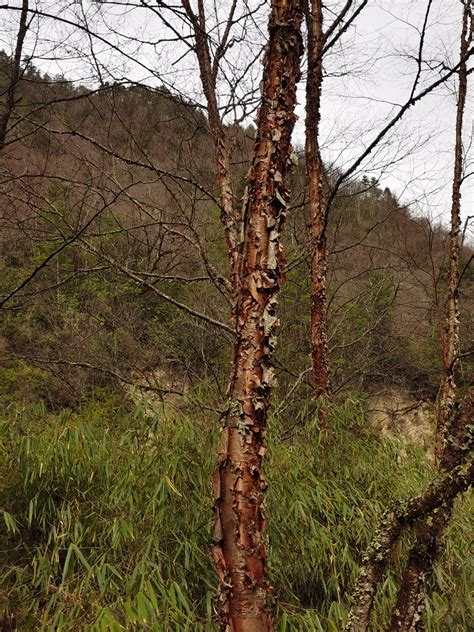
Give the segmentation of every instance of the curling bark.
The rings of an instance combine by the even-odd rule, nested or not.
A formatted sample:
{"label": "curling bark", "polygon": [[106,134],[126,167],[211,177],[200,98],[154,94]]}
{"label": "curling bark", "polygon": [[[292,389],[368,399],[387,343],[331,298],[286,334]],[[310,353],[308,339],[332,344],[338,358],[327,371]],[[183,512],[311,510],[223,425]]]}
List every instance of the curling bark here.
{"label": "curling bark", "polygon": [[266,526],[263,508],[263,494],[267,486],[262,470],[262,462],[269,396],[273,382],[273,357],[276,341],[278,292],[283,279],[281,237],[289,194],[285,185],[286,177],[291,161],[291,136],[295,121],[296,85],[300,75],[302,6],[300,0],[273,0],[269,22],[269,39],[264,60],[261,102],[257,118],[257,133],[242,211],[244,229],[238,273],[239,287],[234,309],[234,319],[236,331],[231,378],[228,391],[230,404],[224,420],[217,469],[214,479],[215,514],[213,555],[218,568],[221,605],[220,611],[222,628],[230,632],[264,632],[274,629],[268,601],[267,552],[264,534]]}

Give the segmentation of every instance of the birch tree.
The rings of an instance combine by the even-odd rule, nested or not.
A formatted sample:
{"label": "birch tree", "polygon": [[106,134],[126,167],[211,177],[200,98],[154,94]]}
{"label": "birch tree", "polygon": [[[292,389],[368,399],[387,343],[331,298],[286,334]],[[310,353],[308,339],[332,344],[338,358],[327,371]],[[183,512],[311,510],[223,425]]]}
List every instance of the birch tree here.
{"label": "birch tree", "polygon": [[261,103],[257,118],[256,139],[241,213],[242,231],[240,235],[234,285],[236,294],[233,315],[236,333],[229,389],[229,406],[224,418],[218,468],[214,480],[215,514],[213,555],[219,571],[222,623],[226,630],[240,632],[258,632],[272,629],[272,619],[268,604],[267,551],[264,535],[266,524],[263,506],[263,493],[267,486],[262,470],[269,398],[274,379],[273,356],[276,342],[278,294],[282,280],[283,266],[281,236],[289,195],[285,182],[291,159],[291,135],[295,121],[296,87],[300,72],[302,7],[300,1],[273,1],[268,29],[269,36],[264,62]]}

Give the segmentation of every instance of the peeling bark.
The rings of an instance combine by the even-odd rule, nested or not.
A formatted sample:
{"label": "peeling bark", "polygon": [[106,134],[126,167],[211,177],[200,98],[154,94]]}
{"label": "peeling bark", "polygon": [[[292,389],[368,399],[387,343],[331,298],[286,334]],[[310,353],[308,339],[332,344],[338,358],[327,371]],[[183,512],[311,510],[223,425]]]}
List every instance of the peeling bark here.
{"label": "peeling bark", "polygon": [[306,86],[306,134],[305,149],[307,198],[310,218],[311,268],[311,343],[313,372],[316,398],[328,392],[329,384],[329,373],[327,359],[326,308],[327,243],[326,234],[327,212],[323,189],[323,166],[319,144],[320,113],[323,72],[322,60],[324,45],[322,0],[312,0],[305,6],[308,37],[308,70]]}
{"label": "peeling bark", "polygon": [[228,391],[230,406],[224,419],[217,469],[214,479],[215,513],[213,557],[217,565],[220,583],[220,612],[222,628],[230,632],[265,632],[273,629],[272,618],[268,603],[267,552],[265,537],[266,524],[263,506],[263,494],[267,486],[262,470],[262,463],[269,396],[274,379],[273,360],[278,322],[276,313],[278,292],[283,279],[283,262],[280,235],[283,227],[289,195],[285,182],[291,159],[291,136],[295,121],[296,85],[300,75],[302,6],[299,0],[273,0],[269,23],[269,39],[264,61],[261,103],[257,119],[257,131],[252,163],[243,202],[244,230],[238,269],[238,292],[234,309],[236,334],[230,383]]}
{"label": "peeling bark", "polygon": [[2,151],[5,145],[5,141],[8,129],[8,124],[16,103],[15,98],[16,90],[21,74],[21,59],[24,39],[28,28],[27,20],[29,5],[29,0],[23,0],[17,37],[15,52],[13,60],[10,82],[6,92],[6,97],[0,117],[0,151]]}

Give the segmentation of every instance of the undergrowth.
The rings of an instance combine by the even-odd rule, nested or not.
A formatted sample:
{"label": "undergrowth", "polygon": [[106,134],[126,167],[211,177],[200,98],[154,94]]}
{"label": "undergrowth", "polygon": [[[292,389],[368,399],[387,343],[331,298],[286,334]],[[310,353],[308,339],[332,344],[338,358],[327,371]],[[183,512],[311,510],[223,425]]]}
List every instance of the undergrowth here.
{"label": "undergrowth", "polygon": [[[176,413],[164,407],[151,420],[140,408],[131,413],[107,402],[84,405],[80,411],[51,414],[40,404],[23,407],[10,404],[0,426],[0,499],[3,515],[0,533],[1,560],[0,621],[2,630],[108,631],[131,630],[176,631],[216,631],[214,591],[216,579],[209,553],[211,505],[209,480],[214,466],[218,430],[212,415]],[[331,430],[321,430],[316,420],[307,420],[289,433],[280,420],[272,418],[266,471],[270,484],[267,500],[272,581],[278,631],[341,631],[347,614],[348,599],[361,556],[389,499],[406,497],[422,490],[434,475],[422,452],[412,447],[401,452],[398,444],[368,431],[360,405],[350,399],[334,409],[326,424]],[[456,515],[447,537],[445,554],[437,571],[428,608],[427,630],[472,630],[469,614],[469,568],[466,553],[469,544],[468,501],[459,501]],[[397,571],[409,544],[405,541],[392,557],[392,570],[377,596],[374,631],[384,629],[396,589]]]}

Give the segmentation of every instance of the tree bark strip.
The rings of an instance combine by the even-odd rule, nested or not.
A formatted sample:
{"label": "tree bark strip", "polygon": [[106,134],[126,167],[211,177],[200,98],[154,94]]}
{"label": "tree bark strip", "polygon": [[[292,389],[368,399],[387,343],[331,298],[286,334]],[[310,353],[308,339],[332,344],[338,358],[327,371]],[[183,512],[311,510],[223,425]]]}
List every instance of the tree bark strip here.
{"label": "tree bark strip", "polygon": [[329,373],[327,359],[326,309],[327,242],[326,237],[326,208],[323,187],[323,166],[319,144],[321,95],[323,76],[322,58],[325,40],[323,32],[323,12],[321,0],[310,0],[305,7],[308,38],[308,71],[306,85],[306,137],[305,141],[306,185],[310,219],[311,275],[311,347],[315,394],[315,398],[324,395],[329,387]]}
{"label": "tree bark strip", "polygon": [[267,485],[261,470],[270,391],[274,380],[273,360],[278,322],[276,313],[278,292],[283,279],[281,237],[289,194],[285,182],[291,159],[291,136],[295,121],[296,85],[300,75],[302,6],[300,0],[273,0],[269,24],[269,39],[264,61],[261,103],[257,119],[257,130],[252,162],[243,203],[244,233],[238,274],[239,288],[234,310],[236,336],[229,389],[229,410],[224,420],[216,474],[214,478],[215,514],[213,555],[219,572],[222,628],[230,632],[265,632],[273,629],[272,618],[268,602],[267,551],[264,534],[266,527],[263,506],[263,494]]}

